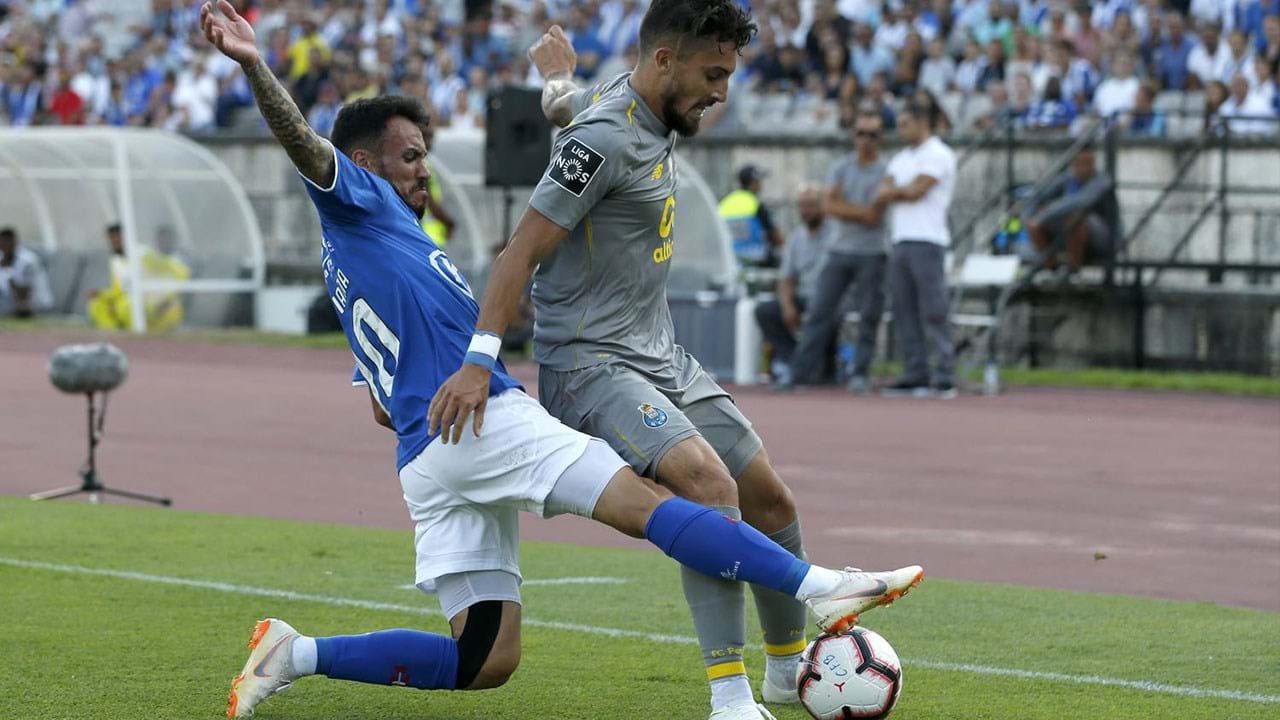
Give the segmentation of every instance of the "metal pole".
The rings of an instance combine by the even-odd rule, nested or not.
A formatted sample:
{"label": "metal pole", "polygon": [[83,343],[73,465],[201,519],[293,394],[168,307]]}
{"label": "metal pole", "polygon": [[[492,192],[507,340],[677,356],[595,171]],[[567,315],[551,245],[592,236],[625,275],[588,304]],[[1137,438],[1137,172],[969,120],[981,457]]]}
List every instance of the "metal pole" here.
{"label": "metal pole", "polygon": [[[1220,264],[1226,262],[1227,240],[1227,234],[1229,222],[1229,211],[1227,201],[1230,140],[1232,135],[1229,123],[1224,123],[1220,146],[1220,175],[1217,196],[1219,215],[1219,243],[1218,260]],[[1209,272],[1209,284],[1221,284],[1223,280],[1223,271],[1220,269]]]}
{"label": "metal pole", "polygon": [[[1105,167],[1107,175],[1111,178],[1113,190],[1119,187],[1120,180],[1118,176],[1117,149],[1116,133],[1114,123],[1109,121],[1104,138],[1105,155]],[[1116,218],[1117,225],[1109,229],[1112,240],[1112,250],[1107,255],[1105,265],[1104,286],[1109,289],[1113,287],[1116,257],[1119,252],[1122,241],[1119,224],[1119,218]]]}
{"label": "metal pole", "polygon": [[117,195],[125,252],[131,278],[129,293],[131,306],[131,330],[136,333],[145,333],[147,328],[142,283],[141,245],[138,241],[138,229],[133,202],[133,192],[127,150],[122,137],[116,136],[113,140],[114,158],[116,167]]}
{"label": "metal pole", "polygon": [[1014,201],[1015,180],[1014,173],[1014,151],[1015,131],[1014,124],[1011,119],[1006,117],[1004,121],[1006,124],[1006,196],[1005,211],[1007,215],[1013,205]]}
{"label": "metal pole", "polygon": [[1142,277],[1143,271],[1143,266],[1139,264],[1133,267],[1132,295],[1134,319],[1133,354],[1133,364],[1136,369],[1143,369],[1145,365],[1145,302]]}

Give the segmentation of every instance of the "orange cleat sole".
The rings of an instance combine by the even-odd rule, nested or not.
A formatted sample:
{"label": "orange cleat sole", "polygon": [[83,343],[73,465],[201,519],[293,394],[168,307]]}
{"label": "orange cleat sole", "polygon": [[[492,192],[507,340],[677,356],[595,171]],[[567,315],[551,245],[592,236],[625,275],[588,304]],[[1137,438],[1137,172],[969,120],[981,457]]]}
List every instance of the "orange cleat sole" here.
{"label": "orange cleat sole", "polygon": [[[926,575],[922,569],[904,589],[891,591],[875,604],[878,608],[890,605],[919,585]],[[839,620],[831,625],[830,632],[834,634],[844,632],[857,625],[859,617],[856,613]]]}

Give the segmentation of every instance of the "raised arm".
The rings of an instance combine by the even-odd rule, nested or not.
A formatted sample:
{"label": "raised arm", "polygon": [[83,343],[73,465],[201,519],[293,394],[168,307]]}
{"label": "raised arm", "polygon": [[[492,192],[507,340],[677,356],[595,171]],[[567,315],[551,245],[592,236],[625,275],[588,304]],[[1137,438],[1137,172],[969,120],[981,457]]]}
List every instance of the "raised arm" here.
{"label": "raised arm", "polygon": [[542,96],[542,108],[548,120],[560,128],[567,127],[574,117],[572,96],[581,89],[573,80],[573,74],[576,67],[576,53],[560,26],[554,24],[529,50],[529,57],[545,80]]}
{"label": "raised arm", "polygon": [[257,50],[253,28],[226,0],[217,0],[217,12],[210,1],[201,7],[201,27],[207,39],[221,52],[239,63],[245,73],[258,107],[272,132],[302,175],[323,188],[331,185],[336,171],[332,146],[309,126],[296,104],[271,71]]}

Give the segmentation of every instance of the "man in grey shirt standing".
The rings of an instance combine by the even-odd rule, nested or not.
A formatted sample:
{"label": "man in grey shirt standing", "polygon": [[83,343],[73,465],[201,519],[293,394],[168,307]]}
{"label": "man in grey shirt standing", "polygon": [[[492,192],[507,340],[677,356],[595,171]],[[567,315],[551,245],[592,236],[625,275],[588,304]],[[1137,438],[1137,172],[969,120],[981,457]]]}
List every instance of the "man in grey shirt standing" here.
{"label": "man in grey shirt standing", "polygon": [[789,234],[785,243],[775,299],[758,305],[755,312],[756,319],[766,340],[772,348],[773,372],[776,381],[782,386],[790,384],[792,360],[797,342],[796,333],[815,294],[818,278],[821,273],[832,226],[823,213],[822,196],[818,188],[808,185],[801,187],[797,197],[797,207],[802,221]]}
{"label": "man in grey shirt standing", "polygon": [[806,316],[794,362],[795,383],[820,384],[829,360],[826,356],[841,322],[840,311],[841,301],[849,286],[856,283],[856,308],[860,316],[859,333],[852,376],[848,386],[851,391],[865,392],[868,387],[867,374],[874,354],[876,337],[884,303],[884,284],[887,262],[887,239],[882,216],[884,205],[874,202],[886,165],[878,153],[884,123],[879,113],[866,112],[858,114],[853,131],[855,151],[837,163],[829,174],[825,209],[836,221],[837,229],[828,248],[827,261],[818,279],[812,304]]}
{"label": "man in grey shirt standing", "polygon": [[[521,293],[535,267],[535,357],[540,364],[539,401],[564,424],[608,442],[636,471],[686,499],[700,500],[728,517],[745,521],[800,558],[804,556],[795,498],[774,470],[758,435],[728,395],[675,340],[664,288],[672,259],[681,249],[675,224],[677,169],[673,148],[678,136],[696,134],[705,109],[725,100],[738,56],[757,30],[749,15],[733,0],[652,0],[640,27],[640,54],[635,70],[590,88],[578,88],[571,80],[577,59],[561,29],[555,26],[529,53],[544,78],[543,110],[561,128],[551,161],[509,243],[494,264],[476,325],[477,341],[504,332],[517,311]],[[732,573],[715,578],[682,572],[682,583],[700,644],[711,693],[712,720],[765,720],[746,677],[745,595]],[[762,695],[767,703],[798,703],[795,680],[808,622],[804,605],[779,593],[754,591],[767,657]],[[441,386],[432,403],[444,432],[476,413],[482,423],[491,374],[482,364],[466,363]],[[923,578],[918,567],[887,573],[857,573],[857,597],[896,598]]]}

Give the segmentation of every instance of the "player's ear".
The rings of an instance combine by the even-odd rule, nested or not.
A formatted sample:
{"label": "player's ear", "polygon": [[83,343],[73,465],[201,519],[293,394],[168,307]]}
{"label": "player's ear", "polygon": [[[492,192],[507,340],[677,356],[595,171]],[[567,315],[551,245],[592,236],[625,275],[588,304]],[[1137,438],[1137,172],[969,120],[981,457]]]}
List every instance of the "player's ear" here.
{"label": "player's ear", "polygon": [[666,75],[671,73],[673,69],[675,61],[675,52],[673,48],[661,46],[654,53],[653,60],[660,73]]}
{"label": "player's ear", "polygon": [[357,166],[369,171],[373,172],[372,155],[367,149],[361,148],[354,148],[350,155],[351,159]]}

